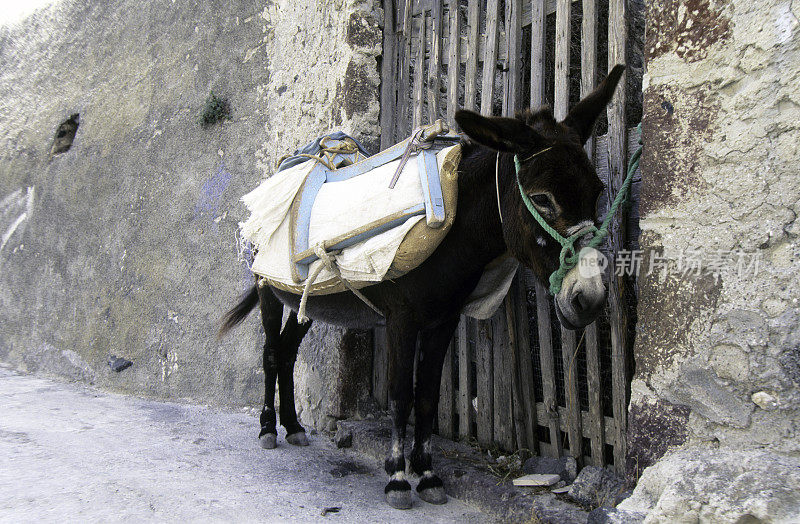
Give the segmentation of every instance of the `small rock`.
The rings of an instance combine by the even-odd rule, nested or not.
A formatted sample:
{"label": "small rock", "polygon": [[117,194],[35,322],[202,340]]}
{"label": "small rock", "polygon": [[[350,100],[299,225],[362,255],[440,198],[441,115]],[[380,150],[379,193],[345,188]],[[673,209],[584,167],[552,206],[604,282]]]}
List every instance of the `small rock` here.
{"label": "small rock", "polygon": [[560,480],[560,476],[556,474],[529,474],[513,480],[513,484],[516,486],[550,486],[555,484]]}
{"label": "small rock", "polygon": [[755,393],[751,396],[751,400],[757,405],[764,410],[770,411],[775,410],[778,406],[778,399],[773,395],[765,391],[760,391]]}
{"label": "small rock", "polygon": [[567,482],[573,482],[577,475],[577,465],[575,459],[571,457],[551,458],[553,457],[533,457],[525,461],[522,469],[526,473],[549,474],[556,474],[560,475],[561,479]]}
{"label": "small rock", "polygon": [[335,435],[334,440],[337,448],[350,448],[352,444],[353,435],[351,430],[343,427],[339,427]]}
{"label": "small rock", "polygon": [[132,362],[126,359],[120,357],[116,357],[114,354],[109,357],[108,363],[112,371],[120,372],[126,369],[132,365]]}
{"label": "small rock", "polygon": [[568,495],[577,502],[583,505],[593,507],[613,507],[618,503],[619,497],[626,489],[626,482],[609,470],[593,466],[586,466],[581,471],[570,488]]}
{"label": "small rock", "polygon": [[587,524],[639,524],[643,522],[646,514],[637,512],[622,510],[614,508],[598,508],[589,513],[588,517]]}
{"label": "small rock", "polygon": [[572,486],[560,486],[562,487],[558,487],[551,489],[551,493],[558,494],[567,493],[571,487]]}

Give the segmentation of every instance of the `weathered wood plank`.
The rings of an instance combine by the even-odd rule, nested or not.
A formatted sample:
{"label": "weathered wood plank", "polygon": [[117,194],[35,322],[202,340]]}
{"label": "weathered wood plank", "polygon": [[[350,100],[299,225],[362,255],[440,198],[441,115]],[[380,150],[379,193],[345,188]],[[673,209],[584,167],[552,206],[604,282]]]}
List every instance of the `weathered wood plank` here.
{"label": "weathered wood plank", "polygon": [[591,458],[591,464],[597,466],[603,466],[603,424],[600,373],[597,332],[597,324],[594,322],[585,329],[586,338],[587,382],[589,410],[588,424],[584,426],[584,431],[590,440]]}
{"label": "weathered wood plank", "polygon": [[[581,42],[581,81],[580,94],[581,98],[585,97],[594,89],[597,75],[597,27],[598,23],[597,8],[597,0],[583,0],[582,9]],[[590,159],[594,158],[594,152],[595,142],[594,135],[585,143],[585,149]]]}
{"label": "weathered wood plank", "polygon": [[493,443],[493,413],[494,387],[493,380],[492,323],[488,321],[478,321],[476,326],[477,332],[475,344],[475,356],[477,371],[477,394],[478,402],[476,419],[477,431],[477,440],[481,445],[488,446]]}
{"label": "weathered wood plank", "polygon": [[438,408],[438,417],[439,435],[449,439],[453,438],[454,389],[453,378],[453,361],[456,343],[455,338],[449,345],[445,356],[441,379],[440,396]]}
{"label": "weathered wood plank", "polygon": [[468,31],[468,40],[466,48],[467,54],[467,58],[465,64],[465,94],[464,109],[476,110],[477,84],[478,52],[480,29],[480,18],[481,4],[480,0],[469,0],[468,7],[467,25]]}
{"label": "weathered wood plank", "polygon": [[379,326],[373,329],[373,396],[382,409],[387,409],[388,405],[388,350],[386,342],[386,330],[385,326]]}
{"label": "weathered wood plank", "polygon": [[383,59],[381,66],[381,106],[380,111],[381,133],[381,150],[395,144],[395,130],[397,87],[397,38],[394,25],[394,0],[385,0],[384,5]]}
{"label": "weathered wood plank", "polygon": [[514,437],[512,399],[512,386],[511,349],[509,337],[505,303],[499,307],[491,320],[493,337],[492,342],[493,368],[494,378],[493,382],[494,396],[493,422],[494,426],[494,441],[504,450],[513,451],[514,445]]}
{"label": "weathered wood plank", "polygon": [[530,271],[520,266],[512,290],[514,298],[514,322],[516,338],[516,351],[520,382],[519,383],[520,391],[517,398],[520,399],[525,419],[525,431],[527,446],[531,452],[535,452],[537,444],[537,419],[535,405],[536,389],[530,341],[529,322],[530,314],[528,310],[527,295],[527,289],[525,274]]}
{"label": "weathered wood plank", "polygon": [[580,410],[580,402],[578,397],[577,380],[577,350],[576,343],[577,331],[561,328],[562,360],[564,372],[564,390],[566,403],[567,421],[570,453],[579,463],[582,457],[582,436]]}
{"label": "weathered wood plank", "polygon": [[428,90],[428,122],[432,123],[439,117],[440,103],[440,73],[442,49],[442,0],[433,0],[431,12],[430,52],[427,84]]}
{"label": "weathered wood plank", "polygon": [[553,110],[555,118],[559,121],[565,118],[568,112],[569,98],[570,33],[571,0],[557,0],[556,11],[555,54],[555,69],[554,102]]}
{"label": "weathered wood plank", "polygon": [[458,342],[458,387],[459,437],[464,438],[471,437],[473,417],[472,397],[471,393],[472,389],[472,381],[471,368],[472,356],[470,340],[468,329],[468,318],[462,315],[460,319],[457,338]]}
{"label": "weathered wood plank", "polygon": [[561,456],[563,445],[560,438],[559,417],[556,407],[556,384],[552,340],[549,297],[547,289],[536,280],[535,288],[537,308],[537,319],[540,347],[540,360],[545,410],[545,415],[536,418],[541,421],[546,421],[549,431],[550,441],[555,451],[555,456]]}
{"label": "weathered wood plank", "polygon": [[[604,443],[615,447],[617,441],[614,433],[616,425],[615,420],[611,417],[605,416],[602,418],[604,431]],[[557,409],[560,423],[559,427],[561,431],[568,431],[566,407],[560,406]],[[583,436],[589,438],[588,428],[590,424],[589,419],[589,413],[585,411],[581,411],[581,420],[583,431]],[[536,409],[537,417],[542,418],[547,416],[544,404],[540,402],[536,402]],[[545,443],[540,443],[542,449],[549,447],[552,445]],[[548,455],[542,452],[542,456],[554,456]]]}
{"label": "weathered wood plank", "polygon": [[545,58],[546,31],[545,24],[546,20],[545,11],[545,0],[531,0],[530,4],[531,8],[532,24],[531,35],[531,73],[530,106],[533,108],[537,108],[544,104]]}
{"label": "weathered wood plank", "polygon": [[483,59],[483,70],[480,112],[485,115],[493,115],[493,105],[496,67],[497,61],[499,14],[499,1],[489,1],[487,6],[485,44],[486,42],[485,53]]}
{"label": "weathered wood plank", "polygon": [[411,14],[412,4],[412,0],[405,0],[405,6],[403,10],[403,20],[398,47],[398,66],[399,72],[398,76],[397,133],[397,138],[403,139],[409,136],[411,130],[410,121],[412,101],[410,94],[411,82],[410,66],[411,54],[411,47],[413,38],[413,27]]}
{"label": "weathered wood plank", "polygon": [[520,105],[521,98],[522,70],[521,43],[522,32],[521,19],[521,12],[522,0],[506,0],[506,52],[508,57],[505,75],[505,91],[502,114],[508,116],[513,115]]}
{"label": "weathered wood plank", "polygon": [[506,299],[507,320],[511,349],[513,407],[515,436],[518,450],[526,450],[532,453],[536,448],[536,436],[535,393],[528,327],[528,317],[526,292],[520,269],[515,277],[510,291]]}
{"label": "weathered wood plank", "polygon": [[425,50],[427,46],[426,28],[427,26],[427,15],[420,18],[420,28],[418,34],[418,45],[414,70],[413,91],[413,110],[412,129],[415,129],[423,124],[423,110],[424,96],[425,74]]}
{"label": "weathered wood plank", "polygon": [[447,104],[447,122],[451,127],[455,128],[455,113],[458,109],[458,91],[460,71],[460,60],[459,62],[461,43],[460,35],[461,29],[461,19],[459,5],[459,0],[450,0],[449,7],[449,33],[448,54],[449,58],[448,71]]}
{"label": "weathered wood plank", "polygon": [[[626,392],[627,330],[627,320],[624,287],[625,283],[624,278],[613,276],[613,268],[609,268],[611,272],[609,295],[612,353],[612,382],[613,414],[616,423],[615,432],[617,444],[614,448],[614,465],[618,473],[624,473],[627,448],[625,440],[627,404]],[[611,193],[616,194],[626,175],[626,143],[625,106],[626,102],[625,87],[626,75],[623,75],[620,85],[607,109],[609,128],[608,155]],[[609,45],[608,58],[609,70],[616,64],[625,63],[627,40],[626,11],[625,0],[610,0],[609,7],[608,41]],[[613,221],[609,236],[609,245],[612,252],[616,252],[624,246],[624,219],[620,213]]]}

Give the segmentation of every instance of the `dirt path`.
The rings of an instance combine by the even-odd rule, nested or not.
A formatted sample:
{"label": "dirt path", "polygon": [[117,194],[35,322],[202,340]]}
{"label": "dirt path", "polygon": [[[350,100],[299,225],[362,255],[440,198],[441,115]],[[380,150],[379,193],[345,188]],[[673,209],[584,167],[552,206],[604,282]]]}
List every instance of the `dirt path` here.
{"label": "dirt path", "polygon": [[[486,522],[488,517],[471,507],[452,498],[445,506],[432,506],[415,498],[413,509],[402,512],[388,507],[382,499],[386,476],[374,460],[350,451],[337,450],[323,435],[311,436],[311,447],[297,448],[286,444],[281,434],[277,450],[260,450],[256,439],[257,419],[250,415],[181,404],[166,403],[113,394],[86,387],[16,373],[0,367],[0,521],[187,521],[416,522]],[[322,516],[324,508],[339,507],[341,511]]]}

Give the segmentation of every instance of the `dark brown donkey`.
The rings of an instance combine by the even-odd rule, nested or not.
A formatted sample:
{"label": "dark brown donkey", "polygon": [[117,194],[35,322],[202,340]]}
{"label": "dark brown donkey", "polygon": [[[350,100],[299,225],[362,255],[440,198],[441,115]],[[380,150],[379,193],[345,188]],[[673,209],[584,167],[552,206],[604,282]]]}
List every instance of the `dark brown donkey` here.
{"label": "dark brown donkey", "polygon": [[[430,438],[438,407],[441,372],[446,349],[455,329],[462,306],[490,261],[509,251],[544,283],[557,267],[561,247],[540,227],[524,204],[516,178],[542,217],[565,238],[596,222],[596,203],[603,187],[583,147],[592,132],[596,119],[610,100],[625,67],[618,65],[595,91],[579,102],[562,122],[556,122],[549,108],[523,111],[514,118],[486,117],[465,110],[455,114],[458,124],[471,141],[465,141],[459,169],[458,211],[451,229],[434,253],[414,270],[400,278],[367,287],[362,292],[384,313],[384,320],[351,293],[308,297],[307,314],[312,319],[349,327],[371,327],[386,321],[389,358],[389,408],[393,421],[392,445],[384,467],[391,478],[385,489],[387,503],[397,508],[411,508],[411,487],[405,475],[404,438],[413,401],[416,415],[414,446],[409,458],[412,472],[421,477],[417,489],[421,500],[436,504],[447,502],[442,482],[432,470]],[[267,287],[255,287],[224,317],[221,333],[228,331],[260,303],[266,338],[263,354],[265,378],[265,403],[260,418],[262,447],[273,448],[276,444],[275,383],[277,375],[280,397],[280,421],[286,430],[289,444],[308,445],[303,427],[297,421],[294,399],[293,371],[298,345],[312,323],[299,324],[296,315],[300,296]],[[566,328],[576,329],[591,323],[606,300],[605,288],[599,275],[585,277],[574,268],[568,273],[555,300],[559,317]],[[281,322],[283,304],[293,310],[282,332]],[[412,377],[418,341],[419,351],[415,392]],[[514,155],[520,159],[520,173],[516,173]]]}

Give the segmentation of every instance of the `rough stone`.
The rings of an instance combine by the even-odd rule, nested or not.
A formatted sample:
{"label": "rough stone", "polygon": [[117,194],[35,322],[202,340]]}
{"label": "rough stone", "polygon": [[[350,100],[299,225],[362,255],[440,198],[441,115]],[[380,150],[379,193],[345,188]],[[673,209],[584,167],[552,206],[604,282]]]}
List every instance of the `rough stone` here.
{"label": "rough stone", "polygon": [[587,520],[587,524],[640,524],[644,522],[646,515],[643,513],[627,511],[616,508],[598,508],[590,512]]}
{"label": "rough stone", "polygon": [[534,473],[532,474],[528,474],[513,480],[513,485],[518,486],[534,486],[538,487],[545,486],[551,486],[559,482],[561,477],[557,474],[540,474]]}
{"label": "rough stone", "polygon": [[777,409],[779,405],[778,399],[774,395],[769,393],[765,391],[760,391],[755,393],[751,397],[752,401],[762,409],[769,411]]}
{"label": "rough stone", "polygon": [[644,471],[632,495],[619,504],[618,509],[647,514],[647,522],[795,522],[800,512],[800,460],[776,454],[764,449],[738,450],[722,447],[692,446],[669,452],[657,463]]}
{"label": "rough stone", "polygon": [[[800,5],[782,0],[767,0],[759,2],[702,0],[698,1],[655,0],[648,4],[644,99],[640,245],[645,259],[655,252],[670,260],[665,271],[639,273],[636,335],[634,345],[635,372],[631,386],[628,467],[635,476],[673,446],[692,447],[708,441],[729,448],[765,447],[775,453],[800,454],[800,368],[796,357],[799,345],[800,243],[797,233],[800,210],[800,179],[796,176],[800,137]],[[697,256],[701,265],[694,272],[678,264],[688,256]],[[763,391],[778,400],[777,406],[758,394]]]}
{"label": "rough stone", "polygon": [[593,466],[586,466],[580,472],[573,483],[568,493],[570,498],[587,507],[613,507],[618,503],[627,486],[626,481],[607,469]]}
{"label": "rough stone", "polygon": [[116,372],[120,372],[130,367],[133,363],[130,361],[121,357],[117,357],[112,354],[109,358],[108,363],[111,370]]}
{"label": "rough stone", "polygon": [[352,431],[344,427],[338,429],[334,437],[334,441],[338,449],[339,448],[348,448],[352,446],[353,436]]}
{"label": "rough stone", "polygon": [[577,475],[577,463],[573,457],[563,457],[557,458],[536,456],[538,457],[532,457],[526,460],[522,468],[525,473],[546,474],[556,474],[560,476],[562,480],[569,483],[573,481]]}

